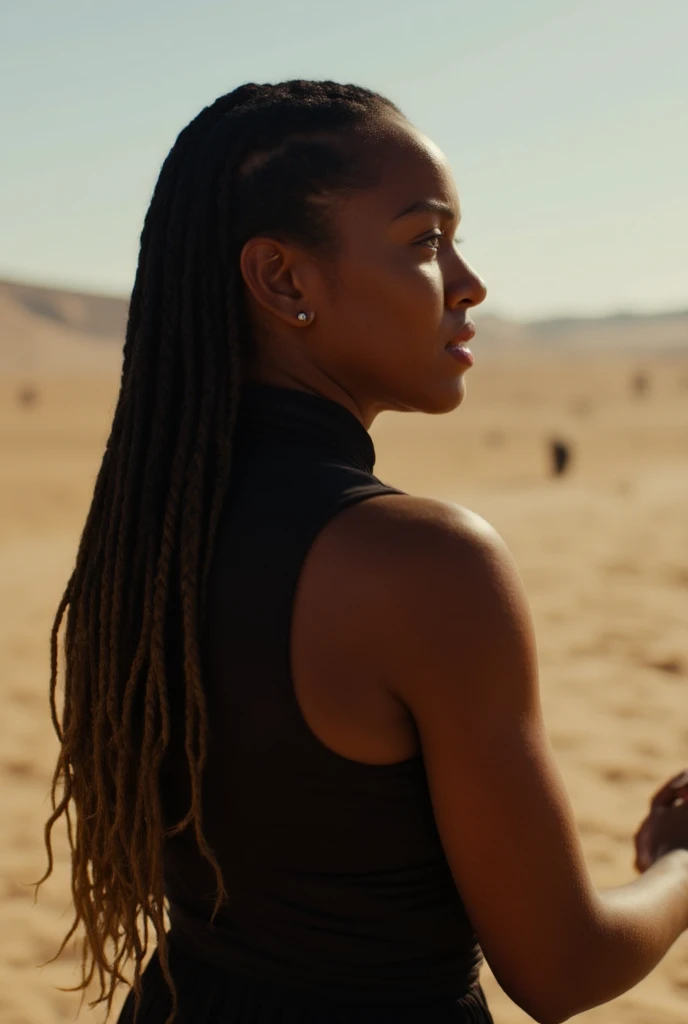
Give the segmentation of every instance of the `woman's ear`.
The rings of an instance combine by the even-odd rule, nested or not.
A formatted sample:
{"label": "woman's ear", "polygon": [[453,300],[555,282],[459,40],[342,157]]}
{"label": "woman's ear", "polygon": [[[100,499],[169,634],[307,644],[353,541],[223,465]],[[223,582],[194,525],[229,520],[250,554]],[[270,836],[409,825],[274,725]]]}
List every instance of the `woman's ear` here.
{"label": "woman's ear", "polygon": [[303,254],[296,249],[273,239],[256,236],[245,243],[240,256],[240,269],[247,288],[255,301],[263,310],[293,325],[298,322],[297,314],[308,306],[308,298],[305,292],[305,262]]}

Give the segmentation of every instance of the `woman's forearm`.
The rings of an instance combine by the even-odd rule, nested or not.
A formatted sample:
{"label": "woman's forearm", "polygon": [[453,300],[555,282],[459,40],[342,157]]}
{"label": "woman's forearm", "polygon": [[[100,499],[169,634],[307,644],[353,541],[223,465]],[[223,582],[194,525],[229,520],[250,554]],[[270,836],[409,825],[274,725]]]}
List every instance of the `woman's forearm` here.
{"label": "woman's forearm", "polygon": [[599,922],[596,941],[592,941],[587,960],[589,968],[579,980],[581,995],[586,1003],[572,1011],[577,1013],[620,995],[639,982],[656,966],[676,940],[688,926],[688,850],[675,850],[661,858],[641,876],[628,884],[599,892]]}

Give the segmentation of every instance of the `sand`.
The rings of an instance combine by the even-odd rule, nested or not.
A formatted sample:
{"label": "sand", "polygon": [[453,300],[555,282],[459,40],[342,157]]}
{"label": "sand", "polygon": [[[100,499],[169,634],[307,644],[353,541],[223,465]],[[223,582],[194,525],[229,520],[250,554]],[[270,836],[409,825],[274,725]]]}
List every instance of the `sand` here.
{"label": "sand", "polygon": [[[688,719],[685,702],[688,669],[688,355],[643,359],[651,388],[644,397],[633,394],[629,381],[641,365],[635,357],[586,355],[550,360],[525,350],[507,363],[481,359],[479,351],[464,408],[440,418],[386,414],[373,428],[380,478],[414,492],[462,503],[486,517],[504,536],[520,567],[532,607],[540,651],[542,693],[547,724],[574,807],[593,879],[600,887],[623,883],[633,878],[631,839],[655,787],[688,763]],[[45,870],[42,830],[49,807],[47,793],[58,747],[48,713],[49,635],[54,613],[70,573],[114,405],[119,378],[113,373],[83,377],[32,375],[40,400],[21,406],[15,396],[27,377],[0,375],[0,797],[3,828],[0,837],[0,1023],[43,1024],[75,1018],[80,996],[56,990],[76,982],[74,954],[48,967],[36,966],[54,953],[70,922],[66,845],[60,828],[57,871],[34,904],[32,882]],[[688,939],[683,937],[646,981],[622,997],[577,1018],[587,1024],[684,1024],[688,1017]],[[514,1024],[530,1019],[508,1000],[485,969],[484,982],[497,1024]],[[549,475],[548,440],[557,435],[574,450],[570,472],[556,480]],[[102,1021],[104,1012],[84,1007],[79,1020]]]}

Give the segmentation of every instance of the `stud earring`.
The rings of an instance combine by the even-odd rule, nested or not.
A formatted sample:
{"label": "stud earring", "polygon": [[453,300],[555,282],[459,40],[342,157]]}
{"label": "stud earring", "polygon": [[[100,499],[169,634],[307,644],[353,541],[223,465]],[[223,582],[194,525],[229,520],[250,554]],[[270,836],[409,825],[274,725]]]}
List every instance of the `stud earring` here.
{"label": "stud earring", "polygon": [[313,314],[304,311],[300,311],[297,315],[297,319],[302,322],[306,322],[310,320]]}

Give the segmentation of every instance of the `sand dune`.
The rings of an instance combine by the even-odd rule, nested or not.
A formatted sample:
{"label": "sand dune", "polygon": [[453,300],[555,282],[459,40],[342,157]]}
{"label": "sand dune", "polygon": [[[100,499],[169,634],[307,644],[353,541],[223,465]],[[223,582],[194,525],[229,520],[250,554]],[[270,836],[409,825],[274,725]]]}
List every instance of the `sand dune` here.
{"label": "sand dune", "polygon": [[114,374],[121,364],[121,341],[125,327],[121,317],[113,315],[100,324],[97,317],[88,313],[88,302],[68,293],[50,292],[45,289],[29,289],[0,282],[0,373],[67,375]]}
{"label": "sand dune", "polygon": [[128,300],[118,296],[110,296],[45,287],[16,282],[0,281],[0,292],[11,298],[17,307],[21,308],[37,322],[41,320],[51,322],[92,337],[107,340],[117,339],[123,336],[126,323]]}
{"label": "sand dune", "polygon": [[[632,838],[653,788],[688,762],[688,720],[684,708],[688,677],[688,351],[656,356],[648,333],[637,356],[601,355],[599,349],[565,360],[538,357],[530,345],[515,351],[518,358],[504,362],[482,356],[479,336],[465,407],[446,417],[384,415],[373,428],[380,477],[406,489],[465,504],[485,516],[504,536],[519,564],[531,602],[539,644],[544,708],[550,733],[574,806],[592,876],[600,887],[632,879]],[[42,970],[35,966],[53,953],[70,922],[66,843],[59,839],[57,871],[34,907],[31,882],[45,870],[41,830],[48,812],[47,794],[57,748],[48,714],[49,634],[55,610],[70,572],[109,426],[118,385],[118,342],[94,331],[77,331],[64,311],[62,322],[29,310],[0,289],[0,339],[11,321],[18,338],[34,336],[33,364],[14,365],[5,355],[13,347],[3,339],[0,381],[0,685],[3,713],[0,735],[0,796],[3,827],[0,843],[0,1016],[1,1024],[46,1024],[74,1018],[80,997],[56,990],[75,981],[73,954]],[[650,977],[622,998],[577,1018],[587,1024],[684,1024],[688,1017],[688,940],[684,936]],[[497,1022],[515,1024],[529,1019],[506,998],[486,970],[485,984]],[[549,475],[548,441],[555,435],[568,443],[573,451],[570,474],[556,480]],[[34,404],[19,404],[17,394],[31,378],[39,396]],[[630,383],[641,368],[647,374],[648,392],[638,396]],[[79,355],[96,351],[86,387]],[[38,317],[46,333],[29,335],[28,316]],[[102,1021],[103,1012],[83,1009],[81,1021]],[[78,369],[67,375],[67,351]]]}

